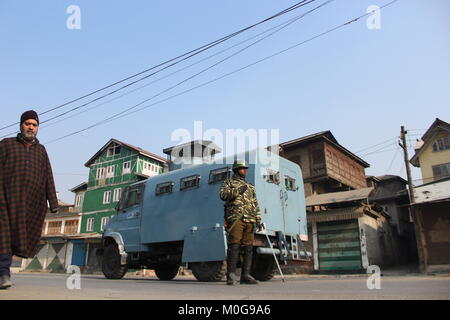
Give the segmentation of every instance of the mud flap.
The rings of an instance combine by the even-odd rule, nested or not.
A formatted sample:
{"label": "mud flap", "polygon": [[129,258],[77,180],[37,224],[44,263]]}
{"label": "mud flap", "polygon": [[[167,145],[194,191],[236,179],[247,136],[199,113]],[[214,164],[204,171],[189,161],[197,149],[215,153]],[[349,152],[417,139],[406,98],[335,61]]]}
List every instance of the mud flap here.
{"label": "mud flap", "polygon": [[197,229],[196,227],[192,227],[190,231],[186,235],[184,239],[184,244],[182,256],[182,262],[196,262],[217,261],[221,261],[226,259],[227,244],[225,231],[223,226],[209,227],[211,228]]}

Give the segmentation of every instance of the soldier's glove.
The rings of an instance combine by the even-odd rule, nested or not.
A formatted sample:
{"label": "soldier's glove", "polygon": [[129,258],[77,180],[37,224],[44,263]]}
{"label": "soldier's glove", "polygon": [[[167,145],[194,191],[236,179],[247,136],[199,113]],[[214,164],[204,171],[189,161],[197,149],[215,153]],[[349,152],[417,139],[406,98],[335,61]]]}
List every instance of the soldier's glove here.
{"label": "soldier's glove", "polygon": [[243,185],[238,188],[238,189],[240,193],[241,194],[245,193],[245,192],[247,189],[248,188],[247,185]]}

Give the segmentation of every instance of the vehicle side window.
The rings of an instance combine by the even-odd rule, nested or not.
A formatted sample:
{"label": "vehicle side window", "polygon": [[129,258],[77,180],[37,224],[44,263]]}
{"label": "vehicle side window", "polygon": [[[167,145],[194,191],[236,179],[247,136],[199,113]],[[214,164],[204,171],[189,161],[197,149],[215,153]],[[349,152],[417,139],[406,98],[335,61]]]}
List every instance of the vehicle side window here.
{"label": "vehicle side window", "polygon": [[285,186],[286,190],[291,191],[297,191],[298,187],[296,186],[295,179],[288,176],[285,176]]}
{"label": "vehicle side window", "polygon": [[223,168],[211,170],[209,176],[208,183],[211,184],[224,181],[225,180],[230,177],[230,169],[229,167],[225,167]]}
{"label": "vehicle side window", "polygon": [[140,203],[141,203],[143,195],[143,186],[142,185],[135,187],[127,188],[119,203],[118,209],[121,210],[131,207]]}
{"label": "vehicle side window", "polygon": [[174,183],[170,181],[168,182],[161,183],[156,185],[155,194],[157,196],[173,192],[173,187]]}
{"label": "vehicle side window", "polygon": [[270,170],[272,169],[267,169],[267,173],[268,174],[264,175],[265,180],[269,183],[280,184],[280,174],[278,171]]}
{"label": "vehicle side window", "polygon": [[180,180],[180,190],[183,190],[195,188],[199,187],[200,181],[200,175],[196,174],[188,177],[182,178]]}

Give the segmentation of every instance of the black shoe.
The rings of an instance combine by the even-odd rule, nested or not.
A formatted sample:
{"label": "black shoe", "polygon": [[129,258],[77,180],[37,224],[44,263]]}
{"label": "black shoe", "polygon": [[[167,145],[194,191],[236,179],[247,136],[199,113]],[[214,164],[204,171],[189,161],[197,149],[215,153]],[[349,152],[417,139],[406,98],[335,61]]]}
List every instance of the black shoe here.
{"label": "black shoe", "polygon": [[241,276],[240,281],[241,284],[258,284],[258,281],[256,280],[250,275],[252,263],[253,247],[254,246],[245,246],[244,249],[244,259],[243,263]]}
{"label": "black shoe", "polygon": [[0,289],[6,289],[12,286],[13,283],[12,282],[10,279],[10,276],[6,275],[2,275],[1,277],[0,275]]}
{"label": "black shoe", "polygon": [[237,282],[236,271],[237,262],[239,257],[240,244],[238,243],[233,243],[235,244],[230,244],[228,248],[227,259],[227,285],[233,285]]}

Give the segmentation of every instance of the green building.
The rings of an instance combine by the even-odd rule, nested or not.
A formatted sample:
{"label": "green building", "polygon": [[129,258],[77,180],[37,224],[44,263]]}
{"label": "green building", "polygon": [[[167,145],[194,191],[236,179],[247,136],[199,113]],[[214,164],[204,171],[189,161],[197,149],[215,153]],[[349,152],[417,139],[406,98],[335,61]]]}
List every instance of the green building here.
{"label": "green building", "polygon": [[80,233],[99,233],[103,231],[103,227],[116,212],[115,208],[125,188],[132,183],[164,172],[167,168],[167,160],[140,148],[114,139],[111,139],[90,159],[84,165],[90,169],[86,190],[83,195],[82,208],[82,216],[80,229]]}

